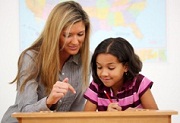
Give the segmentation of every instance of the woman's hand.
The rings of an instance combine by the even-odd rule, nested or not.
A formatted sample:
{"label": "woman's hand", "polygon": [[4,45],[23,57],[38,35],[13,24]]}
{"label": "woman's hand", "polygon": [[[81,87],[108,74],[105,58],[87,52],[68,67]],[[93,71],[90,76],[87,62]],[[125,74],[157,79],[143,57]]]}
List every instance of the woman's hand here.
{"label": "woman's hand", "polygon": [[110,103],[108,106],[107,111],[121,111],[123,109],[117,104],[119,103]]}
{"label": "woman's hand", "polygon": [[54,84],[50,94],[47,99],[46,102],[47,106],[50,108],[52,104],[56,104],[58,100],[59,100],[64,97],[69,90],[73,93],[75,94],[76,92],[74,88],[68,83],[68,78],[66,78],[61,82],[62,81],[58,81]]}

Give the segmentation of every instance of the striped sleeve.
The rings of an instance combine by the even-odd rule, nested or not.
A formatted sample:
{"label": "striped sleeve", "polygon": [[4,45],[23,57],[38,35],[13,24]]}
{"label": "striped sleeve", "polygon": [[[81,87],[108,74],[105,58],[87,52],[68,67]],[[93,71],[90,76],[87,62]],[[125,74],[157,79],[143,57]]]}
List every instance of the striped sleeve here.
{"label": "striped sleeve", "polygon": [[84,98],[85,98],[93,103],[97,105],[98,101],[98,93],[97,95],[98,87],[98,86],[93,80],[90,84],[89,89],[88,87],[84,94]]}
{"label": "striped sleeve", "polygon": [[144,77],[141,82],[139,87],[138,94],[139,92],[139,97],[141,97],[150,87],[150,90],[153,84],[153,82],[146,77]]}

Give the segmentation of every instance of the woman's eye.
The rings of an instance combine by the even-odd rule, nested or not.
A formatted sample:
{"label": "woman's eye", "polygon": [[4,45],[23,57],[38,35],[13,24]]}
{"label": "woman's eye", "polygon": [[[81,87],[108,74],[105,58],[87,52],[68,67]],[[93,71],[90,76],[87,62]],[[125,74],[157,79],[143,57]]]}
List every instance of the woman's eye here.
{"label": "woman's eye", "polygon": [[72,35],[69,34],[65,34],[63,35],[66,39],[66,37],[70,37]]}
{"label": "woman's eye", "polygon": [[79,33],[78,36],[83,36],[85,34],[83,33]]}

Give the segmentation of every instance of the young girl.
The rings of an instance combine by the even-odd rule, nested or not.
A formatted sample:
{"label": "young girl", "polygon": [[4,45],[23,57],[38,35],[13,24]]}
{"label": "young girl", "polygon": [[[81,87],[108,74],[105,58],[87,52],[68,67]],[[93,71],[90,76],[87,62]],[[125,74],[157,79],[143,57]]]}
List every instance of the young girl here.
{"label": "young girl", "polygon": [[157,110],[158,108],[152,94],[150,89],[153,84],[153,82],[141,74],[139,74],[142,68],[142,63],[139,58],[134,52],[133,48],[129,42],[122,38],[118,37],[119,38],[109,38],[101,42],[96,48],[92,57],[91,63],[93,80],[83,96],[87,99],[84,110],[87,111],[97,111],[95,110],[102,111],[118,111],[130,109],[153,109]]}

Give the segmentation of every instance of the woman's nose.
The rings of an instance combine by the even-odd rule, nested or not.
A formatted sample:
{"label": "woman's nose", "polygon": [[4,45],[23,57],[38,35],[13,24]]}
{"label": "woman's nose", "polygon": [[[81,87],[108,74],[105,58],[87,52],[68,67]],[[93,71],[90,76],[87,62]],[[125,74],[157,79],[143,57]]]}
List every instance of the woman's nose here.
{"label": "woman's nose", "polygon": [[71,43],[74,44],[78,44],[79,43],[78,38],[77,36],[73,36]]}

